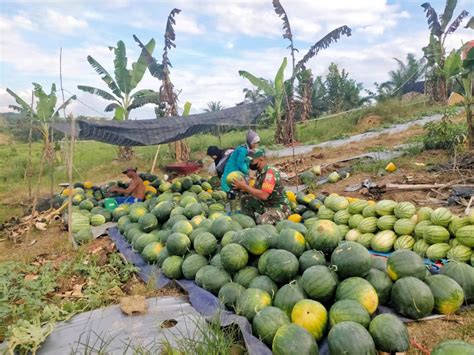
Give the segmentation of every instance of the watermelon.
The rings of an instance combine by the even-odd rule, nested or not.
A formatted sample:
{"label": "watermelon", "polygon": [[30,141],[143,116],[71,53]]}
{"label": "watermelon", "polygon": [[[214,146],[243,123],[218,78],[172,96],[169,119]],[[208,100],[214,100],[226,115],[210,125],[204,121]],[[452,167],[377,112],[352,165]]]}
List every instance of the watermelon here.
{"label": "watermelon", "polygon": [[450,261],[440,269],[440,274],[445,275],[453,279],[460,285],[464,292],[465,297],[465,301],[469,304],[470,303],[474,303],[474,268],[464,263],[454,261]]}
{"label": "watermelon", "polygon": [[216,250],[217,246],[217,241],[215,237],[210,233],[206,232],[202,232],[204,233],[201,233],[194,239],[193,244],[195,251],[199,254],[206,256],[211,255]]}
{"label": "watermelon", "polygon": [[340,354],[363,355],[376,355],[376,351],[374,342],[370,334],[363,326],[358,323],[350,321],[347,321],[336,324],[329,332],[328,337],[329,354]]}
{"label": "watermelon", "polygon": [[272,353],[275,355],[285,355],[294,353],[297,348],[298,353],[308,355],[319,355],[318,346],[313,337],[306,329],[296,324],[290,324],[286,324],[280,327],[275,334],[272,345]]}
{"label": "watermelon", "polygon": [[347,241],[352,242],[356,242],[362,235],[362,233],[357,229],[350,229],[346,234],[344,238]]}
{"label": "watermelon", "polygon": [[182,271],[184,278],[190,280],[194,280],[196,276],[196,274],[199,270],[200,269],[205,266],[208,265],[208,261],[204,256],[197,254],[191,254],[186,257],[183,261],[182,266]]}
{"label": "watermelon", "polygon": [[453,260],[463,262],[469,262],[471,258],[472,252],[470,248],[466,246],[462,245],[458,245],[453,247],[448,251],[447,256],[446,256],[448,260]]}
{"label": "watermelon", "polygon": [[233,282],[241,284],[244,288],[248,288],[250,284],[251,281],[255,278],[260,275],[257,268],[252,266],[247,266],[237,271],[233,278]]}
{"label": "watermelon", "polygon": [[274,236],[278,235],[279,232],[278,231],[275,226],[267,224],[263,224],[265,225],[258,225],[255,227],[263,230],[266,231],[269,235]]}
{"label": "watermelon", "polygon": [[426,256],[426,252],[430,246],[424,239],[419,239],[421,240],[416,241],[414,245],[413,246],[413,251],[422,257],[424,257]]}
{"label": "watermelon", "polygon": [[131,206],[129,212],[129,216],[132,222],[138,222],[139,218],[147,213],[148,213],[147,208],[142,205],[138,205],[136,206]]}
{"label": "watermelon", "polygon": [[299,259],[300,271],[303,272],[307,269],[312,266],[319,265],[326,265],[326,262],[324,254],[320,251],[314,250],[308,250],[304,252],[303,252]]}
{"label": "watermelon", "polygon": [[387,259],[388,258],[379,256],[371,255],[372,259],[372,268],[374,268],[384,272],[384,273],[386,272],[387,264]]}
{"label": "watermelon", "polygon": [[405,219],[400,219],[396,221],[393,227],[393,230],[399,235],[409,235],[413,233],[416,225],[416,223],[409,219],[403,218]]}
{"label": "watermelon", "polygon": [[350,202],[348,208],[348,212],[351,214],[362,214],[363,210],[368,206],[368,201],[362,200],[355,200],[357,201]]}
{"label": "watermelon", "polygon": [[314,223],[306,235],[306,240],[309,245],[314,249],[322,251],[324,253],[331,253],[335,249],[339,242],[341,237],[339,230],[334,222],[326,220],[319,220]]}
{"label": "watermelon", "polygon": [[238,244],[230,243],[222,248],[220,255],[220,259],[223,267],[228,271],[236,271],[242,268],[247,265],[248,259],[248,254],[245,248]]}
{"label": "watermelon", "polygon": [[321,340],[324,334],[325,330],[327,326],[328,318],[327,311],[324,306],[320,303],[313,300],[304,299],[297,302],[294,306],[291,315],[291,319],[292,323],[299,325],[306,329],[315,339],[317,341]]}
{"label": "watermelon", "polygon": [[387,304],[390,298],[390,294],[393,283],[389,276],[384,272],[378,269],[372,268],[366,276],[365,278],[374,288],[378,296],[379,304],[383,305]]}
{"label": "watermelon", "polygon": [[335,270],[340,278],[343,279],[350,277],[357,276],[363,277],[368,273],[371,268],[372,262],[370,254],[366,248],[355,242],[346,242],[340,244],[333,252],[331,256],[331,263],[335,268]]}
{"label": "watermelon", "polygon": [[402,236],[398,237],[394,244],[394,249],[397,250],[412,250],[414,243],[415,245],[415,240],[412,236],[408,235],[400,235]]}
{"label": "watermelon", "polygon": [[252,321],[256,314],[263,309],[272,305],[272,299],[270,295],[266,292],[260,289],[249,288],[243,292],[240,296],[237,301],[236,310],[237,314],[246,317],[250,321]]}
{"label": "watermelon", "polygon": [[202,287],[202,278],[205,272],[212,269],[216,267],[216,266],[212,265],[206,265],[200,268],[196,273],[195,280],[196,284],[200,287]]}
{"label": "watermelon", "polygon": [[358,302],[351,300],[341,300],[334,303],[331,307],[329,311],[329,322],[331,327],[334,327],[336,324],[347,321],[352,321],[360,324],[366,328],[369,326],[371,320],[369,314],[365,308]]}
{"label": "watermelon", "polygon": [[397,207],[398,203],[392,200],[382,200],[378,202],[377,202],[375,206],[376,213],[380,216],[393,215],[395,207]]}
{"label": "watermelon", "polygon": [[103,215],[99,214],[94,214],[96,215],[92,215],[90,219],[90,224],[93,226],[99,226],[105,223],[106,221],[105,217]]}
{"label": "watermelon", "polygon": [[296,257],[300,257],[306,249],[306,241],[304,237],[300,232],[290,229],[281,230],[277,239],[276,247],[279,249],[283,249],[293,253]]}
{"label": "watermelon", "polygon": [[447,227],[451,221],[452,217],[452,213],[446,208],[442,207],[435,209],[431,214],[430,219],[433,224],[438,226]]}
{"label": "watermelon", "polygon": [[375,233],[377,230],[377,225],[378,219],[375,217],[366,217],[361,220],[357,227],[359,231],[363,234],[368,233]]}
{"label": "watermelon", "polygon": [[242,228],[252,228],[256,226],[256,224],[254,220],[250,217],[246,215],[242,214],[233,214],[231,218],[235,221],[240,224]]}
{"label": "watermelon", "polygon": [[349,202],[345,197],[334,194],[333,194],[329,196],[324,200],[324,206],[331,210],[335,212],[336,211],[347,209],[349,206]]}
{"label": "watermelon", "polygon": [[362,278],[358,277],[352,277],[346,279],[341,282],[337,288],[336,293],[336,301],[340,300],[347,299],[353,300],[358,302],[364,306],[370,314],[374,313],[378,306],[378,297],[376,292],[373,286],[366,280]]}
{"label": "watermelon", "polygon": [[201,205],[201,204],[196,201],[197,202],[193,202],[186,205],[184,209],[183,214],[185,216],[189,219],[191,219],[196,216],[202,215],[203,213],[203,209]]}
{"label": "watermelon", "polygon": [[375,235],[371,233],[366,233],[358,236],[356,242],[360,244],[366,248],[369,249],[371,248],[371,242]]}
{"label": "watermelon", "polygon": [[282,220],[278,222],[277,221],[276,228],[278,232],[280,232],[284,229],[292,229],[297,231],[303,234],[304,235],[306,235],[307,231],[306,227],[303,224],[294,222],[289,220]]}
{"label": "watermelon", "polygon": [[468,225],[470,226],[465,226],[460,228],[457,230],[455,235],[457,240],[462,244],[468,247],[473,248],[474,248],[474,225]]}
{"label": "watermelon", "polygon": [[437,243],[432,245],[427,249],[426,253],[426,257],[433,261],[440,260],[446,258],[448,252],[451,248],[449,244],[445,243]]}
{"label": "watermelon", "polygon": [[385,230],[377,233],[372,240],[371,245],[372,249],[376,251],[383,252],[389,252],[392,248],[396,240],[396,235],[393,231],[389,230]]}
{"label": "watermelon", "polygon": [[93,238],[92,230],[91,230],[90,226],[81,229],[74,233],[73,232],[74,240],[75,240],[77,244],[83,244],[88,242],[92,240]]}
{"label": "watermelon", "polygon": [[396,222],[397,222],[397,218],[395,216],[391,215],[381,216],[377,221],[377,225],[378,229],[383,230],[391,230],[393,229]]}
{"label": "watermelon", "polygon": [[301,278],[301,283],[305,292],[309,298],[322,302],[326,302],[332,299],[338,284],[338,278],[334,271],[325,266],[321,265],[312,266],[305,270]]}
{"label": "watermelon", "polygon": [[223,268],[221,261],[221,257],[220,253],[213,256],[210,261],[210,265],[220,268]]}
{"label": "watermelon", "polygon": [[455,236],[458,229],[462,227],[467,226],[470,224],[469,217],[462,217],[462,218],[455,216],[453,216],[453,217],[449,225],[448,224],[448,229],[451,235]]}
{"label": "watermelon", "polygon": [[389,277],[394,281],[407,276],[410,276],[418,278],[423,281],[426,273],[426,267],[423,260],[419,255],[414,252],[407,250],[399,250],[392,253],[389,257],[387,261],[387,269],[386,271]]}
{"label": "watermelon", "polygon": [[260,255],[264,253],[269,247],[269,240],[268,233],[258,228],[248,228],[243,233],[243,238],[241,243],[250,254],[256,255]]}
{"label": "watermelon", "polygon": [[285,250],[279,249],[274,249],[266,261],[265,273],[274,281],[278,283],[288,281],[295,277],[298,272],[299,268],[299,264],[298,260],[295,255]]}
{"label": "watermelon", "polygon": [[424,282],[417,278],[408,276],[400,279],[395,282],[392,288],[391,295],[391,303],[397,312],[409,318],[418,319],[428,316],[434,308],[434,297],[429,287]]}
{"label": "watermelon", "polygon": [[346,225],[337,225],[337,227],[339,231],[339,241],[341,241],[345,238],[346,234],[350,231],[350,228]]}
{"label": "watermelon", "polygon": [[193,229],[193,231],[189,236],[189,238],[193,244],[198,235],[203,233],[207,233],[209,231],[205,228],[200,227]]}
{"label": "watermelon", "polygon": [[376,209],[375,204],[368,204],[362,211],[362,215],[365,217],[377,217]]}
{"label": "watermelon", "polygon": [[290,324],[290,320],[287,314],[279,308],[270,306],[263,309],[255,315],[252,324],[253,334],[255,335],[267,345],[271,346],[276,333],[279,328],[284,325]]}
{"label": "watermelon", "polygon": [[160,251],[156,257],[156,264],[160,267],[162,267],[164,260],[166,260],[170,255],[168,251],[165,246],[161,251]]}
{"label": "watermelon", "polygon": [[[219,291],[223,286],[231,281],[230,275],[224,270],[217,267],[212,266],[211,268],[206,269],[200,277],[200,281],[203,288],[208,291],[216,295],[217,295]],[[197,272],[196,275],[197,278]]]}
{"label": "watermelon", "polygon": [[416,208],[412,203],[408,202],[402,202],[397,204],[397,205],[394,209],[394,213],[396,217],[400,219],[411,218],[416,212]]}
{"label": "watermelon", "polygon": [[186,254],[189,249],[191,245],[191,242],[188,236],[184,234],[180,233],[172,233],[167,239],[166,243],[166,247],[171,255],[175,255],[182,256]]}
{"label": "watermelon", "polygon": [[133,246],[135,250],[141,253],[147,245],[153,242],[157,242],[158,240],[157,236],[156,235],[145,233],[146,234],[142,234],[134,241]]}
{"label": "watermelon", "polygon": [[470,355],[474,354],[474,345],[468,343],[460,340],[445,340],[436,345],[436,347],[431,351],[431,355]]}
{"label": "watermelon", "polygon": [[79,203],[79,209],[83,210],[87,210],[91,211],[94,206],[93,202],[90,200],[84,200]]}
{"label": "watermelon", "polygon": [[268,258],[269,258],[274,251],[274,249],[269,249],[271,250],[268,250],[264,253],[258,258],[257,266],[259,271],[261,274],[265,274],[266,272],[266,266]]}
{"label": "watermelon", "polygon": [[349,227],[354,229],[358,228],[359,225],[364,218],[361,214],[356,214],[351,216],[348,222]]}
{"label": "watermelon", "polygon": [[321,220],[328,220],[332,221],[334,219],[335,213],[332,209],[328,208],[325,206],[321,206],[318,210],[317,214],[317,218],[318,218]]}
{"label": "watermelon", "polygon": [[370,322],[369,331],[374,341],[376,349],[379,351],[390,353],[406,352],[408,349],[410,344],[408,330],[401,320],[396,316],[392,314],[382,314],[377,316]]}
{"label": "watermelon", "polygon": [[432,208],[428,207],[422,207],[418,210],[417,215],[417,220],[418,222],[425,221],[430,221],[431,224],[431,215],[433,211]]}
{"label": "watermelon", "polygon": [[231,172],[227,175],[226,180],[227,185],[232,186],[232,183],[236,180],[240,180],[244,178],[244,174],[240,171],[235,171]]}
{"label": "watermelon", "polygon": [[428,277],[425,281],[428,286],[429,286],[434,297],[434,308],[438,314],[452,314],[459,310],[463,303],[464,299],[464,293],[462,288],[456,281],[445,275],[435,275]]}
{"label": "watermelon", "polygon": [[222,247],[228,244],[232,243],[233,237],[236,232],[234,231],[230,231],[226,233],[225,233],[221,240],[221,243],[220,243]]}
{"label": "watermelon", "polygon": [[349,210],[340,210],[335,213],[333,218],[335,223],[339,225],[342,224],[348,224],[351,214],[347,211]]}
{"label": "watermelon", "polygon": [[441,226],[433,225],[429,225],[431,226],[426,226],[423,231],[423,238],[428,244],[447,243],[450,237],[449,231],[445,228]]}
{"label": "watermelon", "polygon": [[218,293],[218,297],[221,302],[226,306],[231,309],[235,307],[238,299],[245,290],[243,286],[237,283],[229,282],[221,287]]}
{"label": "watermelon", "polygon": [[182,266],[183,260],[184,259],[179,256],[174,255],[167,257],[163,262],[162,267],[161,265],[161,270],[165,276],[171,279],[180,279],[182,276]]}
{"label": "watermelon", "polygon": [[150,243],[145,246],[142,252],[142,254],[144,258],[147,262],[152,264],[157,262],[156,261],[159,254],[164,248],[165,250],[165,246],[160,242],[155,241]]}
{"label": "watermelon", "polygon": [[158,227],[158,223],[157,219],[154,214],[150,213],[146,213],[138,219],[138,222],[142,230],[146,232],[150,232]]}
{"label": "watermelon", "polygon": [[121,217],[120,217],[117,222],[117,227],[122,234],[123,234],[124,231],[126,226],[132,223],[129,217],[130,216],[125,215]]}
{"label": "watermelon", "polygon": [[224,235],[227,232],[232,230],[235,231],[241,230],[243,228],[237,222],[233,221],[230,217],[226,216],[221,216],[214,220],[210,228],[210,232],[218,239],[221,239]]}
{"label": "watermelon", "polygon": [[424,220],[422,221],[417,223],[414,230],[414,234],[417,240],[422,239],[423,237],[424,232],[425,228],[432,225],[431,221],[429,220]]}
{"label": "watermelon", "polygon": [[274,306],[275,306],[285,311],[288,316],[291,316],[292,311],[295,304],[299,301],[306,298],[303,290],[299,286],[296,281],[293,281],[281,287],[276,293],[274,297]]}
{"label": "watermelon", "polygon": [[193,229],[192,225],[189,221],[183,220],[179,221],[177,221],[172,227],[173,234],[174,233],[180,233],[184,234],[188,236],[192,233]]}

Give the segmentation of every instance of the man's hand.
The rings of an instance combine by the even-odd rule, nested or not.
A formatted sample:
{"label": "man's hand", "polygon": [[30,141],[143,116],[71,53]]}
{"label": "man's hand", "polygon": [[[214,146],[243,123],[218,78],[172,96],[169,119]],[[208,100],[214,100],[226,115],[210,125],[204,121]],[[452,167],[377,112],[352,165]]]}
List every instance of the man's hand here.
{"label": "man's hand", "polygon": [[248,187],[248,185],[245,179],[235,179],[232,184],[234,188],[239,190],[246,191]]}
{"label": "man's hand", "polygon": [[117,192],[117,188],[118,187],[114,186],[110,188],[109,187],[109,192]]}

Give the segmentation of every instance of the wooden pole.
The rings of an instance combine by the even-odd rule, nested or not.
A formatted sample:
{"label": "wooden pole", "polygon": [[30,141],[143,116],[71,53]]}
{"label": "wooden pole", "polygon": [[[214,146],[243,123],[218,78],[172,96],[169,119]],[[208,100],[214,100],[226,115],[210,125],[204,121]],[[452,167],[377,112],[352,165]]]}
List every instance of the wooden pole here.
{"label": "wooden pole", "polygon": [[[75,130],[75,119],[72,114],[70,117],[70,141],[69,154],[67,162],[68,178],[68,187],[69,191],[68,196],[68,236],[71,243],[74,249],[77,249],[77,245],[74,238],[72,231],[72,198],[73,176],[73,156],[74,152]],[[65,101],[63,84],[62,75],[62,47],[60,50],[60,83],[62,95],[63,105]],[[63,107],[63,115],[66,120],[66,116],[65,107]]]}
{"label": "wooden pole", "polygon": [[34,93],[32,90],[31,104],[29,117],[30,115],[29,125],[28,148],[29,146],[28,161],[27,172],[28,186],[29,200],[31,200],[32,196],[32,188],[31,184],[32,170],[32,142],[33,120],[33,111],[34,97]]}
{"label": "wooden pole", "polygon": [[150,171],[151,175],[152,173],[153,175],[154,171],[158,157],[161,145],[158,145],[153,161]]}

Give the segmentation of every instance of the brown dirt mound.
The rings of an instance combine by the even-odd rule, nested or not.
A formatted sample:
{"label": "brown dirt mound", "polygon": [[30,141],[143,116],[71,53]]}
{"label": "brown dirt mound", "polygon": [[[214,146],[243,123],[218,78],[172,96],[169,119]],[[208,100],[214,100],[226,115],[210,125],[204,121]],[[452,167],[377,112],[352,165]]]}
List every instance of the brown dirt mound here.
{"label": "brown dirt mound", "polygon": [[367,130],[381,125],[383,121],[381,117],[377,115],[371,114],[369,115],[364,117],[360,119],[357,126],[357,130],[361,132],[367,131]]}
{"label": "brown dirt mound", "polygon": [[12,144],[12,140],[7,134],[1,133],[0,133],[0,146],[4,145],[8,145]]}

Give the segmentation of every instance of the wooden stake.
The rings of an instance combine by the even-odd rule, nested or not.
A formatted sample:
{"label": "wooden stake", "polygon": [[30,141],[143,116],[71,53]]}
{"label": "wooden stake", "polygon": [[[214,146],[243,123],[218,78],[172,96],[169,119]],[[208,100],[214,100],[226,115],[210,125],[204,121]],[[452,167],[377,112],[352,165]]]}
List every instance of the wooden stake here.
{"label": "wooden stake", "polygon": [[154,171],[158,157],[161,145],[158,145],[153,161],[150,171],[151,175],[152,173],[153,175]]}
{"label": "wooden stake", "polygon": [[31,103],[30,110],[29,133],[28,144],[29,142],[29,152],[28,159],[27,174],[28,184],[29,200],[31,200],[32,196],[31,178],[32,172],[32,142],[33,120],[33,112],[34,96],[34,92],[32,91]]}

